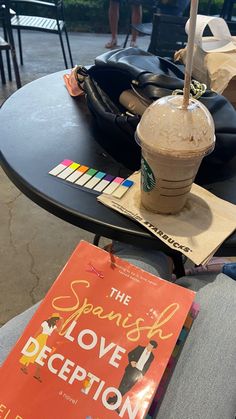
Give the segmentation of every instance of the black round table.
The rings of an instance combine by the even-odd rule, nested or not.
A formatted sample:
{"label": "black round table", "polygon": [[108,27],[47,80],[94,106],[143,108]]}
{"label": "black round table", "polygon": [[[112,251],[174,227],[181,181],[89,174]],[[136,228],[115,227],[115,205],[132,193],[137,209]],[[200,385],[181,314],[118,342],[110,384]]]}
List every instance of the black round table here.
{"label": "black round table", "polygon": [[[171,252],[169,248],[137,223],[107,208],[97,201],[96,194],[84,188],[78,188],[66,182],[49,175],[49,171],[65,159],[69,159],[115,176],[127,177],[131,171],[111,157],[101,145],[101,140],[103,135],[96,125],[86,105],[84,98],[75,99],[70,97],[64,85],[63,77],[64,71],[46,76],[28,84],[13,94],[3,105],[0,111],[1,149],[1,165],[8,176],[19,189],[33,201],[51,213],[81,228],[106,237]],[[204,186],[214,194],[236,204],[236,173],[234,160],[225,170],[220,180]],[[235,233],[224,242],[217,254],[232,256],[236,254],[236,235]]]}

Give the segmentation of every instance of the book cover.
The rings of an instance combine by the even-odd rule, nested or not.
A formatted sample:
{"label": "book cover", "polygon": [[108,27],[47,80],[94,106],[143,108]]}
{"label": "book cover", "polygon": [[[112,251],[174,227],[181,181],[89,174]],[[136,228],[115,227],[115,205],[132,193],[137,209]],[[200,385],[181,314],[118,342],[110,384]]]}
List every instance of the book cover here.
{"label": "book cover", "polygon": [[191,307],[195,296],[194,292],[164,280],[148,273],[91,244],[82,241],[77,247],[49,291],[18,341],[0,369],[0,411],[3,419],[62,419],[67,418],[88,419],[123,418],[128,419],[145,418]]}

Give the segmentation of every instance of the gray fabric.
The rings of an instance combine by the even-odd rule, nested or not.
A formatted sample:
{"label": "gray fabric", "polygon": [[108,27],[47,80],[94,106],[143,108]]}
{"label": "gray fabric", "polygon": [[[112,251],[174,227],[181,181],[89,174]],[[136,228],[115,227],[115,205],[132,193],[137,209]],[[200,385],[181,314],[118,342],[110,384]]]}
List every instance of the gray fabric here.
{"label": "gray fabric", "polygon": [[236,282],[223,274],[218,274],[214,282],[200,289],[197,294],[196,300],[200,305],[200,312],[193,325],[177,364],[158,414],[156,419],[234,419],[236,414]]}
{"label": "gray fabric", "polygon": [[[170,382],[156,419],[234,419],[236,414],[236,330],[235,326],[236,320],[236,282],[223,274],[213,275],[206,274],[178,279],[178,284],[198,291],[196,300],[200,305],[200,312],[192,327]],[[158,276],[168,276],[167,257],[162,253],[145,251],[129,246],[122,249],[116,244],[117,254],[138,266]],[[22,333],[24,328],[32,316],[38,304],[10,321],[0,329],[0,363],[4,360],[10,349]]]}
{"label": "gray fabric", "polygon": [[200,290],[203,287],[215,281],[216,277],[216,273],[206,273],[202,274],[202,273],[195,276],[196,275],[191,276],[187,276],[180,278],[175,281],[175,283],[184,287],[192,290],[196,292]]}
{"label": "gray fabric", "polygon": [[168,257],[162,252],[153,251],[149,249],[145,251],[143,248],[139,247],[129,244],[124,244],[113,240],[113,244],[112,248],[115,255],[126,260],[131,263],[152,274],[160,277],[167,280],[171,281],[171,273],[168,264]]}
{"label": "gray fabric", "polygon": [[21,335],[27,324],[32,317],[35,311],[38,307],[40,303],[38,303],[33,306],[19,315],[8,321],[5,325],[0,328],[0,366],[4,360],[13,346]]}

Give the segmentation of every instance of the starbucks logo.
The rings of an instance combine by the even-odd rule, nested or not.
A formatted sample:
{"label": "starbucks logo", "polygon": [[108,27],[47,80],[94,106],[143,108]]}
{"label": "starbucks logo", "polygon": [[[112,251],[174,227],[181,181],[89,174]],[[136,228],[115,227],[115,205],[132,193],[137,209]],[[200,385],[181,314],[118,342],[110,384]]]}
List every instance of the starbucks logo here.
{"label": "starbucks logo", "polygon": [[155,178],[150,166],[148,164],[146,160],[142,157],[141,162],[141,182],[142,190],[145,192],[150,192],[155,186],[155,182],[156,184]]}

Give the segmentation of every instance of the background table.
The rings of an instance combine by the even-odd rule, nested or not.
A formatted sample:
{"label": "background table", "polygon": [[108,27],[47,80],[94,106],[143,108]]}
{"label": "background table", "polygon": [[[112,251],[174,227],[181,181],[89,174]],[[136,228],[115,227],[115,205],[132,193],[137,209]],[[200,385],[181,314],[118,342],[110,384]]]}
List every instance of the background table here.
{"label": "background table", "polygon": [[[37,80],[23,87],[14,94],[4,103],[0,112],[1,146],[1,161],[3,169],[16,186],[32,200],[51,213],[75,225],[99,235],[139,245],[149,246],[172,253],[169,248],[137,223],[107,208],[96,200],[96,194],[85,189],[79,188],[66,182],[49,175],[49,171],[64,159],[70,159],[74,161],[116,176],[127,177],[131,171],[111,157],[100,144],[103,134],[99,130],[86,106],[84,98],[74,99],[70,97],[64,85],[62,76],[66,72],[58,72]],[[236,165],[234,160],[222,170],[218,180],[204,186],[216,195],[236,204]],[[236,234],[234,233],[221,247],[217,254],[232,256],[236,255]]]}

